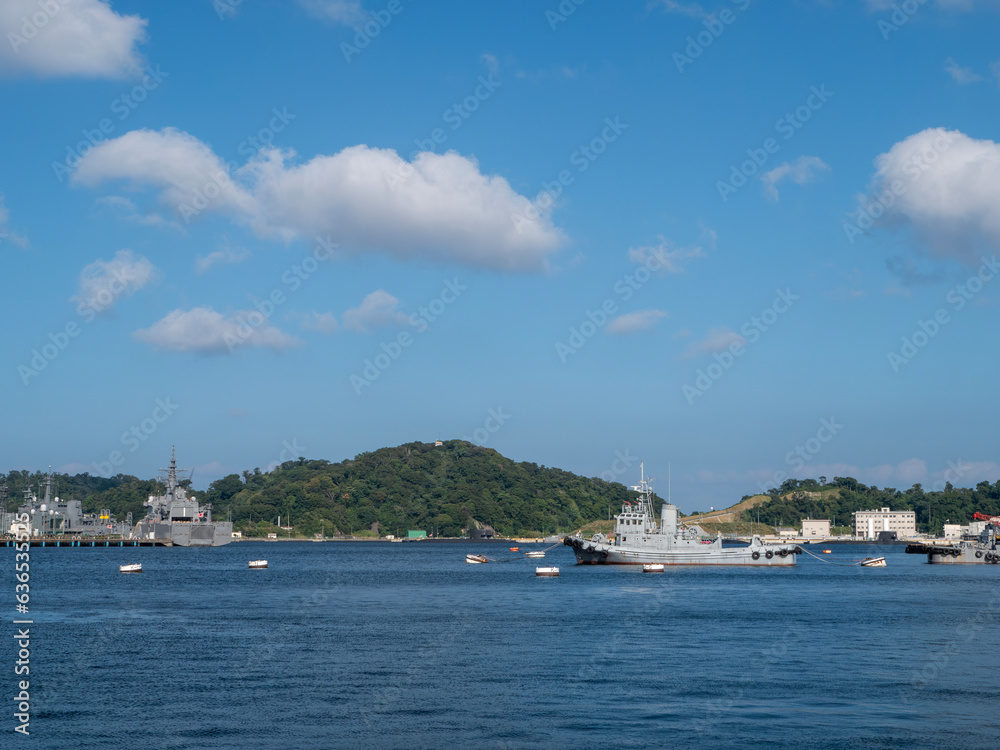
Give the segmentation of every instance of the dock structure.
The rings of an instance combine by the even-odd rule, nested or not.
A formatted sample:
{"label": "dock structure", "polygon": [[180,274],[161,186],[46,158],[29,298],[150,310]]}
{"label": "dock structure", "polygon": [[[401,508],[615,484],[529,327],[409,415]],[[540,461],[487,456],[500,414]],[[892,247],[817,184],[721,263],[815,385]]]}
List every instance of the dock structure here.
{"label": "dock structure", "polygon": [[99,537],[93,536],[55,537],[34,537],[27,540],[18,540],[10,535],[0,536],[0,547],[10,547],[27,542],[32,547],[76,547],[99,548],[138,547],[166,547],[173,546],[170,540],[164,540]]}

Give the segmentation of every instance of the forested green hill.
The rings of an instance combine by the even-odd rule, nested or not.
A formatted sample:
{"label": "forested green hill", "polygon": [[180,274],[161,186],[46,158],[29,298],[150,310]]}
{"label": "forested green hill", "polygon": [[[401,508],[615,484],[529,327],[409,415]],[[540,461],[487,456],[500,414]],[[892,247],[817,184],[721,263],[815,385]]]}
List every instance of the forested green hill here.
{"label": "forested green hill", "polygon": [[771,499],[755,506],[751,512],[755,521],[771,525],[797,526],[802,518],[829,519],[837,525],[847,526],[851,524],[853,512],[888,507],[894,510],[911,510],[915,512],[918,533],[930,531],[940,536],[944,522],[965,524],[972,520],[972,514],[977,511],[991,515],[1000,515],[1000,481],[993,483],[981,482],[974,488],[955,488],[948,482],[941,491],[926,492],[919,483],[904,491],[888,488],[869,487],[851,478],[836,477],[831,482],[790,479],[768,493]]}

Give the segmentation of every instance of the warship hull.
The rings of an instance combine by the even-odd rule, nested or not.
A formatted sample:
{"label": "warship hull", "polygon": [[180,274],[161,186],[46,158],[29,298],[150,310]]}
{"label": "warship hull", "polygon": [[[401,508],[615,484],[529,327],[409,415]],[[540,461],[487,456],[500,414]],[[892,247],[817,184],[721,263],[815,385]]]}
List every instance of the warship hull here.
{"label": "warship hull", "polygon": [[973,544],[958,546],[948,546],[931,544],[911,543],[906,547],[906,552],[912,554],[927,554],[929,564],[1000,564],[1000,551],[985,545]]}
{"label": "warship hull", "polygon": [[608,564],[631,565],[656,564],[672,565],[781,567],[794,566],[799,549],[793,545],[761,545],[749,547],[724,549],[713,544],[690,549],[667,550],[648,548],[633,548],[605,543],[598,543],[578,537],[565,537],[564,545],[572,547],[578,564]]}
{"label": "warship hull", "polygon": [[228,522],[217,522],[201,523],[157,522],[151,523],[141,522],[137,531],[140,538],[164,542],[168,541],[177,546],[196,546],[214,547],[227,545],[232,542],[232,524]]}

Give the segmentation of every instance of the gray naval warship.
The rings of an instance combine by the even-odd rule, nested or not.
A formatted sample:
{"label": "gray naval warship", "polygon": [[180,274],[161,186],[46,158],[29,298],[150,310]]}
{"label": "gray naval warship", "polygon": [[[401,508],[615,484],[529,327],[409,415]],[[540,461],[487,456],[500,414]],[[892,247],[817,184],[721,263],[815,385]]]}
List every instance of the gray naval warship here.
{"label": "gray naval warship", "polygon": [[794,566],[801,549],[795,544],[766,544],[756,535],[748,547],[723,548],[721,533],[713,539],[702,539],[698,532],[678,521],[678,507],[668,502],[663,503],[659,525],[654,512],[651,488],[641,465],[641,484],[630,488],[639,493],[637,502],[625,502],[616,518],[615,532],[611,535],[595,534],[590,540],[577,536],[566,536],[562,544],[572,547],[578,564],[637,564],[751,566]]}
{"label": "gray naval warship", "polygon": [[232,542],[232,523],[213,521],[211,517],[211,505],[202,505],[188,496],[184,487],[178,485],[178,472],[173,449],[169,468],[161,470],[165,473],[166,494],[162,496],[150,496],[144,504],[149,508],[147,516],[136,525],[132,533],[132,538],[161,540],[180,546],[222,546]]}
{"label": "gray naval warship", "polygon": [[998,545],[997,533],[1000,529],[1000,516],[987,516],[977,512],[972,518],[988,521],[983,530],[972,538],[966,537],[956,543],[914,542],[908,544],[905,551],[911,554],[928,554],[928,563],[939,564],[1000,564],[1000,549]]}

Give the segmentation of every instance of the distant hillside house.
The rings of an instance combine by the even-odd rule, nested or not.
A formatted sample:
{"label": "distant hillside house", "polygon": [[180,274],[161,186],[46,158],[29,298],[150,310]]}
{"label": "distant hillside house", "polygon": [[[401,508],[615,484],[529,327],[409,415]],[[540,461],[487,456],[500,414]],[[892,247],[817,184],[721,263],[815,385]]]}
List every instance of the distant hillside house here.
{"label": "distant hillside house", "polygon": [[801,534],[803,538],[818,537],[828,537],[831,533],[831,520],[822,520],[802,519],[802,530]]}
{"label": "distant hillside house", "polygon": [[893,511],[886,506],[878,510],[858,511],[853,514],[853,536],[873,540],[882,532],[895,532],[897,538],[901,537],[912,536],[916,534],[915,511]]}

